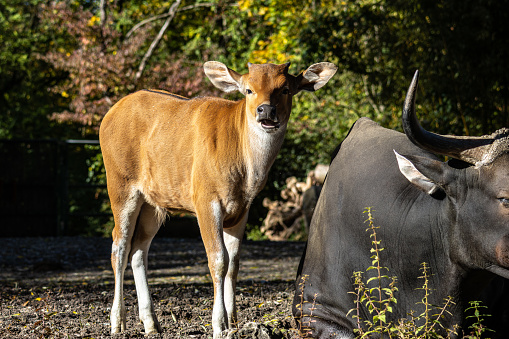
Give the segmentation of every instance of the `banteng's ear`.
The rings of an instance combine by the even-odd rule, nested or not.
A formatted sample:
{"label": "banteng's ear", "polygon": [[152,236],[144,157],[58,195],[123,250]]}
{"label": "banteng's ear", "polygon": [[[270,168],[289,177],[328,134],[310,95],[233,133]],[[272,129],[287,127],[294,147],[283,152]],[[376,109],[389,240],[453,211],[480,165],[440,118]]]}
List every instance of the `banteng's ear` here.
{"label": "banteng's ear", "polygon": [[424,157],[414,156],[402,156],[394,150],[396,155],[400,172],[413,184],[431,196],[444,188],[445,182],[445,164],[439,161]]}
{"label": "banteng's ear", "polygon": [[204,64],[204,70],[206,75],[216,87],[227,93],[232,92],[241,88],[240,81],[241,75],[233,70],[230,69],[221,62],[213,61],[209,61]]}
{"label": "banteng's ear", "polygon": [[304,90],[307,91],[315,91],[324,86],[329,80],[337,71],[337,66],[331,63],[327,62],[323,62],[314,64],[307,68],[305,71],[298,75],[297,79],[299,83],[298,87],[298,91]]}

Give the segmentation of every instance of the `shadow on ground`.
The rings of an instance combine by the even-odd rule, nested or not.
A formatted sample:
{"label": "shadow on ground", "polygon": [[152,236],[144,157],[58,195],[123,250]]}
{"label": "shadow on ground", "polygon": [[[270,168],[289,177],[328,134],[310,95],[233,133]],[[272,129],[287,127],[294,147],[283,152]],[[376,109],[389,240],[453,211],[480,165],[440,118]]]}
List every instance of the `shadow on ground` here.
{"label": "shadow on ground", "polygon": [[[93,338],[109,337],[109,315],[113,294],[114,280],[109,261],[112,240],[102,238],[63,237],[59,238],[0,238],[0,337],[70,337]],[[164,332],[154,338],[212,338],[211,317],[213,292],[203,244],[199,239],[182,239],[155,238],[149,254],[149,280],[157,314]],[[294,293],[293,282],[304,244],[296,242],[247,242],[243,244],[237,291],[237,303],[239,310],[239,328],[257,323],[268,329],[270,338],[291,338],[296,336],[296,331],[292,329],[291,304]],[[126,275],[125,298],[127,310],[127,332],[117,338],[143,337],[143,327],[137,319],[137,302],[131,270],[127,268]]]}

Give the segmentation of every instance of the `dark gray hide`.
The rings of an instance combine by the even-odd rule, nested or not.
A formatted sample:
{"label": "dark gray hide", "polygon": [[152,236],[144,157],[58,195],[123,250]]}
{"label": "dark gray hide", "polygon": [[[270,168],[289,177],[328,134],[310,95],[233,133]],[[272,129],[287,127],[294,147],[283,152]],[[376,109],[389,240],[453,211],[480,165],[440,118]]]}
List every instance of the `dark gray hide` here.
{"label": "dark gray hide", "polygon": [[[305,325],[312,319],[313,338],[352,338],[356,321],[346,314],[355,307],[354,300],[352,275],[354,271],[365,271],[371,264],[371,240],[367,228],[365,208],[372,207],[378,237],[382,242],[381,264],[390,270],[388,275],[397,277],[399,290],[391,319],[406,317],[412,309],[418,314],[423,312],[423,305],[418,304],[423,298],[420,264],[426,262],[430,267],[431,305],[442,305],[445,297],[452,296],[457,304],[448,309],[452,314],[441,321],[447,329],[458,323],[466,330],[464,310],[470,300],[483,300],[492,315],[487,324],[498,332],[490,337],[506,338],[509,333],[509,294],[508,281],[491,272],[507,277],[509,264],[509,154],[501,153],[490,165],[473,166],[455,159],[446,163],[412,143],[405,134],[383,128],[365,117],[355,123],[347,137],[339,147],[330,167],[327,178],[313,216],[308,243],[299,268],[293,311],[295,318],[300,319],[302,310]],[[394,150],[403,155],[400,166],[414,172],[413,184],[401,172]],[[303,275],[307,275],[303,298],[304,308],[297,306],[302,303],[299,284]],[[310,320],[309,313],[316,293],[316,304]],[[366,273],[366,279],[376,274],[373,270]],[[364,319],[368,318],[366,309],[361,309]]]}
{"label": "dark gray hide", "polygon": [[305,218],[305,222],[306,234],[309,234],[309,228],[314,210],[316,206],[318,198],[320,194],[322,187],[323,186],[313,185],[302,194],[302,211]]}

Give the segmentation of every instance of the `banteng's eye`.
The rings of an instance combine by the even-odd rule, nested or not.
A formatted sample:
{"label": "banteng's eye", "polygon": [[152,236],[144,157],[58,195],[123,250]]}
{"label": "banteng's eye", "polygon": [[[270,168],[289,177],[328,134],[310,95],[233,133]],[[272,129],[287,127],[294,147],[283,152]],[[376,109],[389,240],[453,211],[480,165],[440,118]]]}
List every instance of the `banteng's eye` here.
{"label": "banteng's eye", "polygon": [[498,198],[498,199],[504,207],[509,208],[509,198]]}
{"label": "banteng's eye", "polygon": [[253,94],[252,90],[248,89],[246,89],[246,94]]}
{"label": "banteng's eye", "polygon": [[285,95],[289,94],[289,89],[288,88],[284,88],[282,92],[283,95]]}

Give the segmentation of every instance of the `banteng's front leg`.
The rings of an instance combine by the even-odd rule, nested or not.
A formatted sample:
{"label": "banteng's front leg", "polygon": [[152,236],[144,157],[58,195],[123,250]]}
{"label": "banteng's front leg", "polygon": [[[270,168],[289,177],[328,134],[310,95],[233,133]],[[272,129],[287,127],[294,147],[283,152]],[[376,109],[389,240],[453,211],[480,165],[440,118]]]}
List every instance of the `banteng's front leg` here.
{"label": "banteng's front leg", "polygon": [[225,303],[228,319],[229,328],[236,326],[237,320],[235,295],[236,287],[236,282],[239,269],[239,263],[240,249],[244,233],[247,220],[248,212],[246,211],[245,215],[239,223],[233,227],[224,229],[223,232],[224,240],[228,255],[229,261],[225,282]]}
{"label": "banteng's front leg", "polygon": [[228,254],[224,243],[223,234],[223,212],[220,204],[217,200],[212,202],[206,202],[202,204],[196,204],[196,212],[201,233],[208,259],[208,264],[214,287],[214,298],[212,318],[213,337],[218,338],[220,333],[227,328],[228,324],[224,295],[225,277],[228,270]]}

